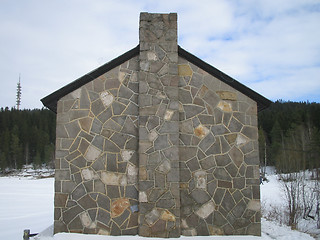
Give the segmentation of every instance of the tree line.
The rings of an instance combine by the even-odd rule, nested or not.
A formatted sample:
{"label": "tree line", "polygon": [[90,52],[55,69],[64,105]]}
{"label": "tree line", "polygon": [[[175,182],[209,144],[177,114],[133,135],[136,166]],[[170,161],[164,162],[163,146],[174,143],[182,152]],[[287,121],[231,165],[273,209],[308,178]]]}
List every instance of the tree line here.
{"label": "tree line", "polygon": [[[261,166],[269,165],[277,167],[278,171],[283,172],[290,172],[302,169],[313,169],[320,168],[320,104],[316,103],[300,102],[285,102],[280,100],[271,104],[270,107],[258,113],[259,133],[259,148]],[[53,162],[55,145],[55,114],[47,109],[19,110],[16,109],[0,108],[0,168],[3,170],[7,168],[14,168],[19,169],[25,164],[41,165],[43,163],[48,163]]]}
{"label": "tree line", "polygon": [[53,163],[54,158],[55,140],[55,114],[49,110],[45,109],[22,110],[18,110],[14,108],[10,109],[6,108],[0,108],[0,167],[2,171],[10,169],[20,169],[25,164],[32,164],[36,167],[44,163]]}
{"label": "tree line", "polygon": [[[302,102],[292,102],[276,101],[268,108],[258,114],[259,128],[259,145],[261,166],[267,165],[276,166],[278,172],[285,173],[303,170],[319,169],[320,165],[320,104],[316,103]],[[319,174],[317,170],[315,174]]]}

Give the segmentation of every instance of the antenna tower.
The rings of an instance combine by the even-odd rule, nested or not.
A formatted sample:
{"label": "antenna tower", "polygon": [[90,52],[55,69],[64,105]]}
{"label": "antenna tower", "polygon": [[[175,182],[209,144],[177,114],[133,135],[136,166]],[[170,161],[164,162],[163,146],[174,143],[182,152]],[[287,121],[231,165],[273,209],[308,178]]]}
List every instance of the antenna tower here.
{"label": "antenna tower", "polygon": [[17,84],[17,89],[16,102],[16,106],[17,110],[19,110],[21,102],[21,74],[19,74],[19,82]]}

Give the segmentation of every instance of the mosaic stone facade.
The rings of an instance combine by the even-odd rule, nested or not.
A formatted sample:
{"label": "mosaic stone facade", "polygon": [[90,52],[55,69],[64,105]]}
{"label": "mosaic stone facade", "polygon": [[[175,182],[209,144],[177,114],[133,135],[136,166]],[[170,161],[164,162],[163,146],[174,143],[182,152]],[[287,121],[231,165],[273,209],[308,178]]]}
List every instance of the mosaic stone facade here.
{"label": "mosaic stone facade", "polygon": [[54,217],[55,221],[55,232],[71,232],[121,235],[135,235],[138,231],[138,152],[138,94],[139,90],[138,77],[139,62],[137,56],[64,97],[58,103],[57,109],[56,154],[55,209]]}
{"label": "mosaic stone facade", "polygon": [[139,233],[142,236],[173,237],[180,237],[180,202],[179,179],[179,116],[178,59],[177,30],[177,14],[171,14],[166,15],[156,14],[141,14],[140,21],[140,48],[139,97],[139,189],[140,200]]}
{"label": "mosaic stone facade", "polygon": [[260,235],[260,202],[257,115],[257,102],[179,55],[177,41],[177,14],[156,14],[142,13],[140,17],[140,50],[138,55],[117,66],[62,97],[57,103],[56,158],[54,232],[71,232],[113,235],[139,235],[147,237],[171,237],[205,235],[226,235],[241,234]]}
{"label": "mosaic stone facade", "polygon": [[180,57],[178,62],[180,113],[179,118],[180,122],[179,126],[180,132],[179,138],[180,144],[179,152],[180,174],[181,223],[182,235],[190,236],[201,235],[227,235],[240,234],[260,235],[260,199],[257,120],[257,106],[254,101]]}

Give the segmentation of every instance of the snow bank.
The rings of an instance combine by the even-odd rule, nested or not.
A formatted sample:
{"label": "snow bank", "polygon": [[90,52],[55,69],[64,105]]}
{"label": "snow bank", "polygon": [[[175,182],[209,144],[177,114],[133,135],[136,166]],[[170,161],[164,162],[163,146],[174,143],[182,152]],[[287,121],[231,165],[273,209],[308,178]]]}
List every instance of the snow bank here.
{"label": "snow bank", "polygon": [[53,224],[53,193],[54,179],[52,178],[33,180],[29,178],[7,177],[0,177],[0,229],[1,239],[12,240],[21,240],[22,238],[24,229],[31,229],[32,233],[37,232],[41,232],[49,226]]}
{"label": "snow bank", "polygon": [[262,239],[267,239],[288,240],[314,240],[314,238],[307,234],[295,230],[291,230],[291,228],[289,227],[280,225],[274,222],[271,222],[264,219],[262,219]]}
{"label": "snow bank", "polygon": [[29,165],[24,165],[22,169],[20,170],[11,170],[7,169],[0,173],[0,176],[15,177],[22,177],[39,178],[43,178],[54,177],[54,172],[56,171],[45,164],[44,164],[39,168],[40,167],[34,168],[35,167],[31,164]]}

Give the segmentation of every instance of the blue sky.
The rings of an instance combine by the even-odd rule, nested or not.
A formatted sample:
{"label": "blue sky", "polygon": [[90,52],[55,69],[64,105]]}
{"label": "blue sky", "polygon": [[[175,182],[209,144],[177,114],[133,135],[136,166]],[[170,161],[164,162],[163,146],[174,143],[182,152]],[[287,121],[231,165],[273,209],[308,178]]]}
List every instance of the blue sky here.
{"label": "blue sky", "polygon": [[139,12],[158,12],[163,13],[178,12],[178,41],[183,48],[273,101],[280,99],[284,100],[320,102],[320,2],[316,0],[248,0],[244,1],[210,0],[164,0],[160,1],[142,0],[137,1],[129,0],[54,0],[0,0],[0,70],[1,76],[0,107],[14,107],[16,99],[16,86],[20,73],[22,82],[22,108],[42,108],[40,99],[85,74],[136,46],[138,41]]}

